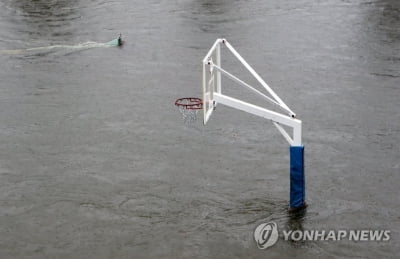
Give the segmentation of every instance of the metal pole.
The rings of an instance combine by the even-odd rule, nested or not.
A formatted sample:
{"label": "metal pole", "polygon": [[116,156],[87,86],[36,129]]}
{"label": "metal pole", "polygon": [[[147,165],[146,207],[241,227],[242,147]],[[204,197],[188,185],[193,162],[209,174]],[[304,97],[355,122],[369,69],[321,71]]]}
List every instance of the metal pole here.
{"label": "metal pole", "polygon": [[[306,207],[305,198],[305,184],[304,161],[304,146],[302,143],[302,124],[301,120],[296,119],[296,115],[290,109],[256,72],[225,39],[217,39],[216,41],[203,60],[203,98],[204,124],[206,124],[216,104],[221,103],[230,107],[256,115],[272,121],[277,128],[290,144],[290,210],[297,210]],[[288,113],[289,116],[278,113],[222,94],[221,87],[221,75],[226,76],[251,90]],[[267,96],[233,75],[221,68],[221,52],[220,45],[221,43],[225,45],[265,89],[268,91],[272,98]],[[291,137],[281,125],[290,126],[293,130],[293,137]],[[213,63],[212,57],[214,50],[216,55],[215,60],[216,64]],[[209,65],[210,71],[205,70]],[[210,81],[208,81],[208,74],[210,74]],[[217,72],[214,74],[213,69],[215,68]]]}

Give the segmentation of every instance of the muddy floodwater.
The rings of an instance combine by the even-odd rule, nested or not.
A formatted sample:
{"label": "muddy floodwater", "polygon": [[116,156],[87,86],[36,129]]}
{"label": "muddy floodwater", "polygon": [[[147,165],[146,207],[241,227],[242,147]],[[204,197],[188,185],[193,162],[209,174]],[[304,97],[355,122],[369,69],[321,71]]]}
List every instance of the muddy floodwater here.
{"label": "muddy floodwater", "polygon": [[[399,258],[400,245],[400,0],[297,0],[172,0],[95,1],[83,0],[0,0],[0,258],[304,258]],[[271,122],[219,104],[207,125],[203,126],[201,116],[190,126],[184,124],[174,101],[181,97],[201,97],[201,61],[217,38],[226,38],[303,121],[308,209],[301,214],[289,214],[289,145]],[[257,225],[274,220],[280,230],[390,230],[390,241],[366,241],[342,240],[286,241],[281,233],[277,244],[265,250],[258,249],[253,235]],[[222,79],[223,93],[249,102],[270,107],[263,100],[231,81]],[[227,51],[222,50],[224,68],[255,87],[257,83]],[[126,43],[122,48],[104,44],[118,37],[121,32]]]}

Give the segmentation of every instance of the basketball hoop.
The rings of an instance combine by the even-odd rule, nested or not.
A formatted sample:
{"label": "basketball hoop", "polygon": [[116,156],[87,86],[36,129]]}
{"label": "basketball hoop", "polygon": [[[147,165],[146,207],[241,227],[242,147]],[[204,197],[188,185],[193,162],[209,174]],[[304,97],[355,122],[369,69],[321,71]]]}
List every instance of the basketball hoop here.
{"label": "basketball hoop", "polygon": [[180,98],[175,101],[175,104],[179,109],[182,115],[182,118],[185,124],[189,126],[194,122],[197,120],[197,115],[198,111],[203,109],[203,103],[201,99],[199,98],[190,97],[186,97],[184,98]]}

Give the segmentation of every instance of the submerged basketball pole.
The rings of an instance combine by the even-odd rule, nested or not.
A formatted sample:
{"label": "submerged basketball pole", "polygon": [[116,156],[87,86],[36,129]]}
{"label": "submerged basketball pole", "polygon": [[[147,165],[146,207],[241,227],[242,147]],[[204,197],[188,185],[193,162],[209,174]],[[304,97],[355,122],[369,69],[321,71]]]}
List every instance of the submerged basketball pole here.
{"label": "submerged basketball pole", "polygon": [[[216,41],[203,60],[203,78],[202,82],[203,88],[203,107],[204,125],[207,123],[213,111],[218,103],[255,115],[262,117],[271,121],[288,142],[290,145],[290,209],[297,209],[305,207],[305,185],[304,162],[304,146],[301,139],[302,133],[302,124],[301,120],[296,119],[296,115],[279,97],[229,43],[226,39],[217,39]],[[226,95],[222,94],[221,81],[221,76],[225,76],[255,93],[261,96],[275,107],[284,113],[277,112],[236,99]],[[225,70],[221,66],[221,45],[226,46],[230,51],[234,55],[265,89],[270,96],[266,95]],[[283,125],[292,128],[292,136],[281,126]]]}

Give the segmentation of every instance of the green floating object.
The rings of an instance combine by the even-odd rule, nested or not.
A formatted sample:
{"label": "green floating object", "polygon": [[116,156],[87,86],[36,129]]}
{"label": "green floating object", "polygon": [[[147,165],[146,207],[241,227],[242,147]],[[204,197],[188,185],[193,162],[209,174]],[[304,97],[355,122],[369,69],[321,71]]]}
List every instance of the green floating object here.
{"label": "green floating object", "polygon": [[119,39],[115,39],[113,40],[106,43],[106,44],[112,46],[119,46]]}
{"label": "green floating object", "polygon": [[121,46],[123,43],[121,34],[118,38],[113,40],[106,43],[106,45],[113,46]]}

